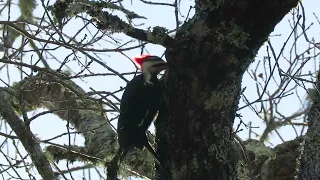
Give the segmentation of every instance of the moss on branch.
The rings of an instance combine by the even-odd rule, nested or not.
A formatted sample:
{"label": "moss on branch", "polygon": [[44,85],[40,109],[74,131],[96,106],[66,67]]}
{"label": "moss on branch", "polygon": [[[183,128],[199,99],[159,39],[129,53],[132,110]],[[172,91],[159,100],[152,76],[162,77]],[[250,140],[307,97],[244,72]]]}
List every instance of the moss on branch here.
{"label": "moss on branch", "polygon": [[260,179],[294,179],[296,167],[296,161],[300,154],[300,145],[303,139],[304,138],[300,137],[294,140],[286,142],[277,146],[274,148],[270,148],[266,146],[262,143],[257,140],[250,139],[245,142],[245,146],[247,151],[251,169],[250,170],[255,178]]}
{"label": "moss on branch", "polygon": [[21,142],[23,146],[30,156],[36,168],[43,179],[56,179],[54,175],[53,171],[47,158],[45,154],[42,150],[39,144],[37,139],[31,131],[29,127],[23,122],[15,112],[14,108],[12,107],[13,97],[16,96],[15,92],[10,88],[0,88],[0,115],[4,118],[11,128],[15,133]]}
{"label": "moss on branch", "polygon": [[138,18],[145,18],[133,12],[125,9],[110,2],[82,1],[75,1],[71,0],[61,1],[58,0],[54,5],[49,8],[56,19],[61,25],[63,18],[69,18],[82,13],[86,13],[91,16],[93,21],[97,23],[97,28],[103,30],[111,32],[121,32],[133,38],[143,41],[149,42],[154,44],[158,44],[175,51],[179,50],[179,46],[175,40],[163,31],[164,28],[157,27],[151,32],[136,28],[122,20],[122,19],[115,15],[113,15],[102,9],[105,8],[115,10],[119,10],[126,14],[129,19]]}

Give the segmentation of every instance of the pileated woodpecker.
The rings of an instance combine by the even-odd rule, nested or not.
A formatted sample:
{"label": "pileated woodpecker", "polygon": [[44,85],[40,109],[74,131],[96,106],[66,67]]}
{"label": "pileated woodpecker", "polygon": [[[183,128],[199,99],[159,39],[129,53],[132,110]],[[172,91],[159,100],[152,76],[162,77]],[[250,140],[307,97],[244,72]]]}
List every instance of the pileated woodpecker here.
{"label": "pileated woodpecker", "polygon": [[121,162],[130,150],[135,147],[141,149],[145,147],[151,152],[159,166],[163,169],[157,156],[150,144],[146,135],[146,132],[154,119],[155,121],[159,109],[160,101],[162,94],[161,88],[157,76],[161,71],[168,68],[167,63],[159,57],[148,55],[143,55],[133,59],[142,73],[133,78],[127,85],[122,97],[120,107],[120,114],[117,127],[118,139],[120,147],[118,157]]}

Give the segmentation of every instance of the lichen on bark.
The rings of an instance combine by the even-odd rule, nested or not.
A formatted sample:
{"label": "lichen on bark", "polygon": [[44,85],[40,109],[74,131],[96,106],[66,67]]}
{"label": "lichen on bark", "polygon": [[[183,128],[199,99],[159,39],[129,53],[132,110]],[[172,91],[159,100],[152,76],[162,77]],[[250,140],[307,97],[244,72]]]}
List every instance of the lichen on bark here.
{"label": "lichen on bark", "polygon": [[[258,50],[275,26],[287,12],[296,5],[298,1],[279,1],[273,2],[248,0],[244,2],[236,0],[224,0],[218,1],[196,0],[195,16],[181,27],[177,32],[175,38],[182,47],[181,51],[177,53],[166,52],[166,59],[177,67],[181,67],[181,71],[173,69],[169,70],[167,84],[168,92],[165,96],[168,112],[162,113],[157,121],[157,136],[160,140],[158,151],[176,179],[205,179],[209,176],[213,179],[232,179],[237,178],[237,163],[230,155],[233,151],[233,137],[232,128],[240,97],[242,76],[252,61]],[[196,165],[202,167],[196,171],[187,171]],[[193,157],[197,154],[197,164]],[[275,10],[271,15],[270,9]]]}
{"label": "lichen on bark", "polygon": [[[306,134],[303,140],[303,145],[300,158],[300,165],[297,177],[298,177],[299,180],[302,179],[320,179],[320,150],[319,152],[320,146],[320,107],[320,95],[319,91],[313,96],[312,101],[312,106],[309,112],[308,113],[308,129]],[[317,81],[315,85],[315,89],[320,89],[320,74],[318,71],[318,74]]]}

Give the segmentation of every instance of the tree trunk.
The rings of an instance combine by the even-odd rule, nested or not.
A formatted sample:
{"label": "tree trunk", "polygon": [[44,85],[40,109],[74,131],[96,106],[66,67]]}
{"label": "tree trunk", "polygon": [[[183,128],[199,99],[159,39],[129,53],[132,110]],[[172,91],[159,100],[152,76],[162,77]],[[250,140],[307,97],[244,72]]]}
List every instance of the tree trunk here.
{"label": "tree trunk", "polygon": [[175,38],[182,48],[179,52],[166,51],[166,58],[171,65],[165,85],[167,90],[165,97],[165,104],[156,123],[157,137],[159,141],[157,145],[158,152],[165,166],[174,180],[215,179],[213,180],[237,179],[236,164],[238,159],[234,155],[232,128],[240,96],[242,77],[260,47],[277,24],[289,10],[297,5],[298,0],[285,0],[261,1],[251,0],[243,1],[237,0],[215,1],[196,0],[196,15],[184,25],[177,33]]}
{"label": "tree trunk", "polygon": [[320,179],[320,123],[320,96],[319,92],[320,84],[320,73],[318,73],[317,83],[315,88],[317,92],[315,96],[311,98],[313,104],[309,112],[308,117],[308,130],[305,136],[304,141],[302,147],[302,153],[300,163],[300,169],[298,174],[298,178],[299,180],[312,179]]}

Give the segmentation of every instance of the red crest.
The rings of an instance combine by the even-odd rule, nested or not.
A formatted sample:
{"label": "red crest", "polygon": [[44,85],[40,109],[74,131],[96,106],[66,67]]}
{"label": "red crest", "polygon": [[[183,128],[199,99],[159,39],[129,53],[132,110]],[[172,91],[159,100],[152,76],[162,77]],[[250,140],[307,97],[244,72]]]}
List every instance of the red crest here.
{"label": "red crest", "polygon": [[151,55],[147,54],[139,56],[133,58],[133,60],[137,65],[139,69],[141,69],[143,61],[149,57],[151,57]]}

